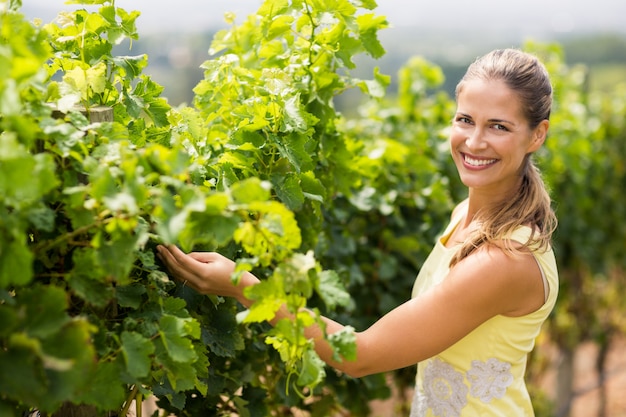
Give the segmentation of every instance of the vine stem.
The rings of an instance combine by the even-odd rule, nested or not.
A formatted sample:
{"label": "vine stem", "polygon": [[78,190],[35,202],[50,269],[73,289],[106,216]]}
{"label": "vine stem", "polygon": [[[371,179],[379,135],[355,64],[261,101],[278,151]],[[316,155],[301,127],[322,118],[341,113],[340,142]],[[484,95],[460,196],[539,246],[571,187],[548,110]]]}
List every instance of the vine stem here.
{"label": "vine stem", "polygon": [[[133,400],[137,397],[139,389],[138,385],[134,385],[133,389],[131,390],[123,408],[122,409],[120,413],[120,417],[126,417],[130,408],[130,406]],[[139,413],[136,417],[141,417]]]}
{"label": "vine stem", "polygon": [[309,63],[306,67],[306,70],[310,77],[307,82],[309,90],[312,90],[313,78],[313,74],[311,68],[313,64],[313,46],[315,42],[316,38],[315,32],[318,26],[315,22],[311,10],[311,6],[307,0],[305,0],[304,3],[306,8],[306,12],[305,12],[308,17],[312,27],[309,47],[308,52]]}
{"label": "vine stem", "polygon": [[64,241],[69,240],[86,232],[93,228],[109,223],[114,218],[108,218],[89,225],[84,226],[74,230],[66,234],[62,235],[51,241],[43,242],[39,245],[35,246],[33,253],[45,252],[56,246]]}
{"label": "vine stem", "polygon": [[139,392],[136,397],[136,402],[135,400],[136,408],[136,417],[142,417],[142,410],[143,398],[143,394]]}

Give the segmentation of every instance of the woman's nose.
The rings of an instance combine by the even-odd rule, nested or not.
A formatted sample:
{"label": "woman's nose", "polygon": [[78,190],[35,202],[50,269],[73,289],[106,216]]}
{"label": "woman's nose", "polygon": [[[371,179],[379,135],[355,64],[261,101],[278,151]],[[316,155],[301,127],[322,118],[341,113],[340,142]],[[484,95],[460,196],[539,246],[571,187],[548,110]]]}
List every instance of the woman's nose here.
{"label": "woman's nose", "polygon": [[465,142],[468,149],[484,149],[487,144],[484,138],[484,132],[479,128],[474,128],[470,133],[469,131],[467,136]]}

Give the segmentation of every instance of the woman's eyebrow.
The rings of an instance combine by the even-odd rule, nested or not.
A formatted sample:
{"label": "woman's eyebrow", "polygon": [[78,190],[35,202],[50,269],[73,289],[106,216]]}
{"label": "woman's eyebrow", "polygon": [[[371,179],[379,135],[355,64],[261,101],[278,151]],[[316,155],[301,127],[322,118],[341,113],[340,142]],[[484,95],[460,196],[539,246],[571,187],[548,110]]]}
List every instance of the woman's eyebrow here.
{"label": "woman's eyebrow", "polygon": [[508,124],[513,126],[517,125],[512,121],[511,121],[504,119],[489,119],[488,121],[491,123],[499,123]]}

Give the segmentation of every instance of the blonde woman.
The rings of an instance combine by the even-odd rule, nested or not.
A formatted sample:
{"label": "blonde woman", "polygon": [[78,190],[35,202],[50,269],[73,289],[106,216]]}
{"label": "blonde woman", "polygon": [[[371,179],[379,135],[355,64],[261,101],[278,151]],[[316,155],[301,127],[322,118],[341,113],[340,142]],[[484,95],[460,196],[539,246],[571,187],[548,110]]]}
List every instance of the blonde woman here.
{"label": "blonde woman", "polygon": [[[416,389],[410,416],[467,417],[479,416],[526,417],[534,414],[524,380],[527,358],[542,325],[555,304],[558,288],[558,275],[550,241],[556,222],[548,193],[532,160],[532,154],[544,144],[548,130],[553,90],[546,69],[534,56],[514,49],[492,51],[471,64],[456,90],[457,107],[450,135],[450,151],[464,185],[468,187],[468,198],[455,208],[449,225],[438,240],[416,279],[411,299],[385,315],[369,328],[356,334],[357,355],[354,361],[336,362],[320,328],[312,326],[306,330],[307,336],[314,339],[316,351],[327,364],[355,377],[387,371],[417,364]],[[235,263],[215,253],[184,253],[174,246],[160,246],[157,250],[173,276],[202,293],[234,297],[248,308],[253,302],[244,296],[244,288],[260,282],[248,272],[236,287],[230,280]],[[327,333],[339,332],[344,326],[326,318]],[[283,309],[274,320],[289,316]]]}

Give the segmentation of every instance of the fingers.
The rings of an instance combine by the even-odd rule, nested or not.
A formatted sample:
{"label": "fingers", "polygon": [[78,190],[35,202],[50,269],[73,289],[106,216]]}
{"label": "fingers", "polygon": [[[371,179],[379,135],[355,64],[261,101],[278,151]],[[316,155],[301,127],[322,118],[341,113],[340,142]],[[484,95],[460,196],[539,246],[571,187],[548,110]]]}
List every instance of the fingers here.
{"label": "fingers", "polygon": [[171,276],[179,281],[201,293],[208,293],[222,295],[227,295],[232,293],[234,287],[230,278],[235,269],[236,264],[231,260],[215,252],[194,252],[187,254],[175,245],[159,245],[157,248],[158,257],[162,260]]}
{"label": "fingers", "polygon": [[187,255],[175,245],[169,245],[165,246],[161,246],[161,248],[165,249],[168,254],[174,259],[178,262],[186,258]]}
{"label": "fingers", "polygon": [[222,258],[222,256],[214,252],[192,252],[188,254],[188,256],[200,262],[207,263],[214,262]]}
{"label": "fingers", "polygon": [[169,268],[174,268],[177,270],[189,270],[193,267],[190,264],[190,257],[179,249],[176,245],[161,246],[161,245],[157,247],[159,254],[162,258]]}
{"label": "fingers", "polygon": [[168,245],[165,249],[171,254],[174,259],[182,265],[186,265],[190,266],[194,264],[189,259],[203,263],[208,263],[218,261],[222,256],[214,252],[197,252],[185,253],[175,245]]}
{"label": "fingers", "polygon": [[213,252],[195,252],[187,254],[175,245],[159,245],[156,252],[165,265],[170,275],[177,280],[201,293],[211,293],[215,290],[213,282],[224,274],[218,272],[223,268],[214,268],[218,265],[223,265],[218,261],[227,259],[221,255]]}
{"label": "fingers", "polygon": [[157,254],[166,265],[169,269],[177,264],[177,262],[175,258],[169,248],[163,245],[158,245],[157,248]]}
{"label": "fingers", "polygon": [[194,279],[194,275],[187,264],[186,255],[179,249],[173,245],[166,246],[160,245],[157,248],[159,258],[163,261],[166,267],[172,276],[182,282],[189,282],[193,283]]}

